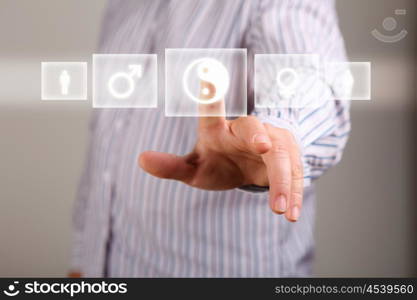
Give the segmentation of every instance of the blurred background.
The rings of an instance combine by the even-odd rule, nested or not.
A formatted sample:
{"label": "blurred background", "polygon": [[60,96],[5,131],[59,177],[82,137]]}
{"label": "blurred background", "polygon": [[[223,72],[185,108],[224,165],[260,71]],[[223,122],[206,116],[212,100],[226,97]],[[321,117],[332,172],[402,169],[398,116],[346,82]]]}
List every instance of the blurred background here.
{"label": "blurred background", "polygon": [[[417,255],[416,124],[417,44],[417,2],[413,0],[337,0],[341,28],[345,38],[350,61],[372,61],[372,101],[354,101],[352,107],[352,133],[342,162],[318,181],[317,251],[314,276],[417,276]],[[88,139],[87,126],[91,109],[91,88],[89,88],[89,101],[40,102],[40,61],[87,61],[91,72],[91,55],[96,49],[101,20],[106,3],[101,0],[42,0],[36,1],[14,0],[0,0],[0,276],[65,276],[68,269],[71,240],[71,213]],[[370,34],[375,29],[392,36],[404,29],[409,32],[404,39],[395,43],[383,43]],[[398,26],[388,33],[382,24],[386,17],[395,17]],[[395,9],[406,9],[406,15],[395,15]]]}

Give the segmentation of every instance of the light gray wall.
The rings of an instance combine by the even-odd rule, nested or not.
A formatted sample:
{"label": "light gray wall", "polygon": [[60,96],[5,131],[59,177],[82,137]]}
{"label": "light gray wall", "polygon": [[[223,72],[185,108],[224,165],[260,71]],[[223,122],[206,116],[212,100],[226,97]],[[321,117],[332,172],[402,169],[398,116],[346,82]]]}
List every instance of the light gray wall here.
{"label": "light gray wall", "polygon": [[0,276],[65,276],[68,268],[70,245],[70,230],[71,212],[79,176],[83,163],[87,138],[87,127],[91,105],[91,101],[63,102],[40,102],[40,61],[88,61],[91,67],[91,54],[95,52],[97,44],[101,18],[106,2],[102,0],[58,0],[41,0],[37,1],[21,0],[1,0],[0,6],[0,187]]}
{"label": "light gray wall", "polygon": [[[340,25],[345,38],[350,61],[372,61],[372,101],[366,102],[356,101],[352,103],[352,133],[341,164],[328,172],[318,183],[317,255],[315,273],[320,276],[408,276],[417,274],[416,261],[417,245],[416,241],[417,215],[416,191],[412,189],[417,182],[415,170],[416,163],[415,130],[416,112],[416,38],[416,16],[417,10],[416,1],[370,0],[338,0],[337,4],[340,20]],[[405,39],[395,44],[385,44],[371,37],[369,33],[375,28],[384,33],[382,22],[388,16],[394,16],[398,20],[398,29],[395,33],[404,28],[410,32]],[[395,16],[393,11],[397,8],[407,8],[407,16]]]}
{"label": "light gray wall", "polygon": [[[352,109],[353,131],[342,163],[327,173],[318,183],[317,250],[315,272],[316,276],[401,276],[416,275],[416,191],[412,189],[415,182],[415,137],[412,126],[415,121],[416,73],[416,5],[414,0],[338,0],[342,31],[345,36],[350,59],[360,61],[370,60],[373,65],[373,100],[369,102],[354,102]],[[75,0],[69,1],[43,0],[39,1],[1,0],[0,5],[0,240],[0,276],[64,276],[67,271],[70,245],[70,215],[80,171],[82,167],[87,136],[87,124],[92,102],[45,103],[40,101],[40,61],[67,60],[91,61],[91,54],[95,51],[104,1],[100,0],[89,1]],[[409,31],[409,35],[402,41],[395,44],[384,44],[372,38],[369,33],[374,28],[382,29],[382,20],[393,13],[394,8],[407,8],[407,16],[397,17],[399,24]]]}

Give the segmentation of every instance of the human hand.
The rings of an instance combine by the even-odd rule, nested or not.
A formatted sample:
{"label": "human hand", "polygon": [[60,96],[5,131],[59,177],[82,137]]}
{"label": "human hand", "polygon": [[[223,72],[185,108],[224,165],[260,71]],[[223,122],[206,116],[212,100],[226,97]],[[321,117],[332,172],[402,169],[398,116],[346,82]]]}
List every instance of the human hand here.
{"label": "human hand", "polygon": [[[295,221],[299,218],[303,195],[303,169],[301,164],[299,148],[293,136],[288,130],[274,127],[269,124],[263,124],[256,117],[248,116],[229,121],[222,117],[199,117],[198,136],[196,144],[192,152],[184,156],[177,156],[172,154],[150,151],[143,152],[139,158],[139,165],[147,172],[160,178],[177,180],[197,188],[209,190],[225,190],[251,184],[262,186],[269,186],[269,201],[271,209],[278,214],[284,214],[289,221]],[[224,102],[220,101],[210,104],[200,104],[200,111],[218,110],[224,108]]]}
{"label": "human hand", "polygon": [[81,278],[83,277],[81,272],[77,271],[71,271],[68,273],[68,277],[71,278]]}

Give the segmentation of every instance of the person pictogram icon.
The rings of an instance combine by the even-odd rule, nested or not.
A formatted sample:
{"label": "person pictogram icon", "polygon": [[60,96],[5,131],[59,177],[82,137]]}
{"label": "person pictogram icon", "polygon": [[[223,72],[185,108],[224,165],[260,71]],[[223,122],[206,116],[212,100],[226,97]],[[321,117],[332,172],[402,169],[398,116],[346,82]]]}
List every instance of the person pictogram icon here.
{"label": "person pictogram icon", "polygon": [[62,70],[60,74],[59,80],[61,88],[61,94],[64,95],[68,95],[69,87],[71,82],[71,78],[67,70]]}

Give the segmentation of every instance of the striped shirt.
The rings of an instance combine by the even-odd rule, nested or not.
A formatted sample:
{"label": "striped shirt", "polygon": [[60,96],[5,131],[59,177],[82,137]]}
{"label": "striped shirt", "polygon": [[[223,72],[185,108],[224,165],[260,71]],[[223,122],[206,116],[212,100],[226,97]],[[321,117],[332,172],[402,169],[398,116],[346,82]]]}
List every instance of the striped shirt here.
{"label": "striped shirt", "polygon": [[[82,177],[74,212],[74,243],[71,268],[81,271],[84,276],[195,277],[260,277],[305,276],[310,275],[314,244],[313,238],[314,220],[314,186],[306,187],[303,208],[299,222],[291,223],[269,210],[267,193],[254,193],[235,189],[221,192],[199,190],[176,181],[158,179],[147,174],[137,166],[137,155],[146,150],[162,151],[181,155],[190,151],[196,140],[196,118],[164,117],[164,48],[248,48],[248,101],[253,103],[253,54],[258,53],[314,53],[330,60],[342,61],[346,60],[343,40],[339,30],[333,1],[321,0],[262,0],[252,1],[230,0],[154,0],[136,1],[116,0],[110,2],[104,18],[99,53],[158,53],[159,75],[159,104],[157,109],[95,109],[91,124],[91,136],[85,170]],[[289,108],[265,109],[252,108],[251,113],[276,126],[289,128],[298,139],[303,153],[306,180],[318,178],[327,169],[339,161],[350,130],[348,101],[323,101],[318,107],[293,109]]]}

